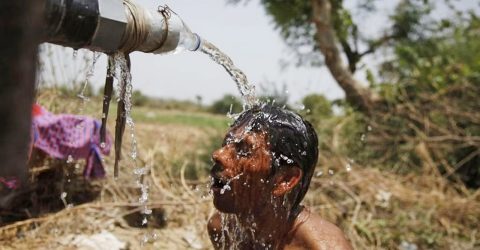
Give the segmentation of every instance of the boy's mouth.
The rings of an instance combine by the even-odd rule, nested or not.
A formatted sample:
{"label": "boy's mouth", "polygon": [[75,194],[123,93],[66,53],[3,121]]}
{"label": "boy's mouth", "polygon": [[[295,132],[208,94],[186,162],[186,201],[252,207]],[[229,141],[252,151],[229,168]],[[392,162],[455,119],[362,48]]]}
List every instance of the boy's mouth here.
{"label": "boy's mouth", "polygon": [[211,174],[211,187],[217,189],[217,188],[220,189],[224,187],[224,186],[228,184],[228,180],[226,178],[222,178],[220,174],[223,168],[218,164],[216,164],[212,167]]}
{"label": "boy's mouth", "polygon": [[226,184],[227,186],[228,181],[226,180],[220,179],[222,178],[212,176],[212,180],[211,187],[215,189],[220,189],[224,187]]}

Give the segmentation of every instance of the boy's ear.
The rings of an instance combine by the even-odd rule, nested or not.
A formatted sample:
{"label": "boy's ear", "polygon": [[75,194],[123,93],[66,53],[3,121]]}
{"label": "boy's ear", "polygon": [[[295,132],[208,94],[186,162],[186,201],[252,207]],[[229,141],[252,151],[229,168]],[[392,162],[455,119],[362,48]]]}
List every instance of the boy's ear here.
{"label": "boy's ear", "polygon": [[279,170],[275,175],[273,180],[274,182],[274,188],[272,192],[275,197],[279,197],[287,193],[293,189],[300,181],[303,175],[303,172],[299,167],[295,166],[288,166],[290,167],[285,167]]}

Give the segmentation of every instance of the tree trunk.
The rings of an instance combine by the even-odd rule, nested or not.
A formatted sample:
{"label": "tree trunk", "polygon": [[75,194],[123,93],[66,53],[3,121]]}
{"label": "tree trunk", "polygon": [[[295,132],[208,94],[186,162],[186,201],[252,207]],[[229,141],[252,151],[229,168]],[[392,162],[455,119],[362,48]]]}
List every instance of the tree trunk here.
{"label": "tree trunk", "polygon": [[329,0],[312,0],[313,12],[313,21],[316,26],[317,31],[316,38],[317,44],[325,59],[325,63],[334,78],[345,92],[347,102],[355,108],[361,111],[367,115],[371,115],[374,108],[374,104],[378,97],[368,89],[364,87],[355,79],[352,74],[342,61],[339,50],[337,46],[337,41],[335,32],[331,22],[331,4]]}
{"label": "tree trunk", "polygon": [[0,126],[0,177],[7,178],[15,178],[19,180],[21,185],[25,183],[28,172],[27,165],[31,125],[31,112],[34,95],[34,88],[37,59],[37,47],[39,40],[44,2],[39,0],[9,0],[0,2],[0,115],[1,119]]}

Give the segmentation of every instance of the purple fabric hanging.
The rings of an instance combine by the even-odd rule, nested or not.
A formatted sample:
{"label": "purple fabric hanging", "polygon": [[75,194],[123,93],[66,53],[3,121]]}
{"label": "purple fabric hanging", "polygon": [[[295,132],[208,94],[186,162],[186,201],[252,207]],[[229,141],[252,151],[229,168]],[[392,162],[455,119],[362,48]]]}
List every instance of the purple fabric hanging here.
{"label": "purple fabric hanging", "polygon": [[33,148],[39,149],[46,153],[51,157],[64,160],[71,159],[86,159],[86,165],[84,171],[84,175],[87,179],[90,178],[105,177],[105,171],[101,155],[108,155],[111,147],[111,136],[107,133],[105,145],[100,145],[100,122],[88,116],[65,114],[52,114],[37,104],[34,108],[32,124],[33,134]]}

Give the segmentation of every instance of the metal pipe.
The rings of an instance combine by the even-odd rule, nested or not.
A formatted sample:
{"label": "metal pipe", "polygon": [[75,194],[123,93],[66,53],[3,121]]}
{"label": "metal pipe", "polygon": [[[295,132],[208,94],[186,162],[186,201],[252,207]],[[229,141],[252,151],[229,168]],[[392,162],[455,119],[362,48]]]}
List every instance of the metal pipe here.
{"label": "metal pipe", "polygon": [[130,0],[45,0],[45,29],[44,42],[48,42],[74,48],[74,49],[85,48],[95,51],[110,53],[121,51],[127,52],[138,51],[155,54],[185,50],[197,51],[201,44],[201,38],[196,34],[192,33],[180,18],[174,12],[167,8],[161,8],[157,11],[150,11]]}

